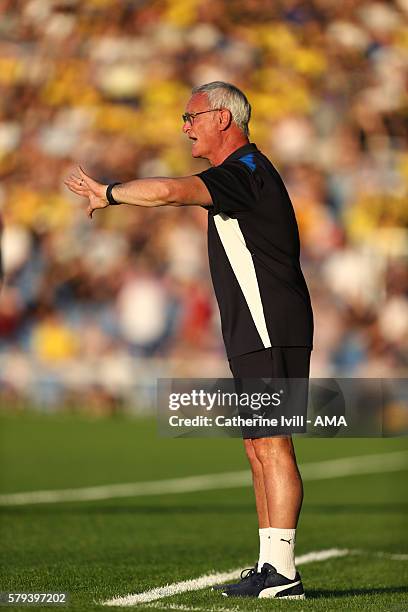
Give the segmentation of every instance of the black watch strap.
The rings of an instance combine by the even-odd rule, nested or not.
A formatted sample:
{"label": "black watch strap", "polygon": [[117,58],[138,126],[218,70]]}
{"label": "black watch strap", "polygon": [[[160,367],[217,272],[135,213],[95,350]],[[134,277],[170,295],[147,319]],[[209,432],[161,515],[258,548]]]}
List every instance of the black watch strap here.
{"label": "black watch strap", "polygon": [[106,190],[106,197],[110,205],[119,205],[120,203],[115,200],[112,194],[112,189],[116,186],[120,184],[119,182],[117,182],[109,184]]}

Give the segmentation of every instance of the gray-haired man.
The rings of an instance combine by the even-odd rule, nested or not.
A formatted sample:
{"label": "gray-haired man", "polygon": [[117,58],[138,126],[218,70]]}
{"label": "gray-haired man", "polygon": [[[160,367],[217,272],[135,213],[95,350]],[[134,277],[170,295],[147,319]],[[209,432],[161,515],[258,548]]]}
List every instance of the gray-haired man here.
{"label": "gray-haired man", "polygon": [[[179,178],[153,178],[136,180],[121,184],[103,185],[92,179],[80,168],[65,181],[70,190],[89,199],[88,213],[91,218],[94,210],[113,204],[127,204],[146,207],[203,205],[208,211],[208,243],[211,274],[220,311],[224,341],[231,370],[235,378],[308,378],[313,335],[313,318],[309,295],[299,262],[299,236],[293,208],[282,180],[270,161],[247,139],[251,108],[244,94],[237,88],[227,83],[215,82],[194,89],[183,116],[183,131],[192,140],[192,157],[208,159],[212,167],[198,175]],[[257,564],[237,584],[220,587],[225,596],[304,598],[303,586],[294,564],[295,533],[303,496],[302,481],[298,470],[291,437],[248,437],[244,437],[245,448],[251,466],[259,526],[260,552]]]}

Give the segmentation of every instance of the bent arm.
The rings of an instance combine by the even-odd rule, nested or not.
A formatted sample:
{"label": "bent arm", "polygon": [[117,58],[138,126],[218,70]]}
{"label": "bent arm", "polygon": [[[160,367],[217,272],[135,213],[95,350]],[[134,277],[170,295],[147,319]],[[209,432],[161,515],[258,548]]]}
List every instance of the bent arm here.
{"label": "bent arm", "polygon": [[169,205],[173,206],[196,205],[211,205],[212,201],[210,193],[202,180],[196,176],[190,176],[178,178],[150,178],[133,180],[116,186],[112,189],[112,196],[119,203],[128,204],[137,206],[150,207]]}

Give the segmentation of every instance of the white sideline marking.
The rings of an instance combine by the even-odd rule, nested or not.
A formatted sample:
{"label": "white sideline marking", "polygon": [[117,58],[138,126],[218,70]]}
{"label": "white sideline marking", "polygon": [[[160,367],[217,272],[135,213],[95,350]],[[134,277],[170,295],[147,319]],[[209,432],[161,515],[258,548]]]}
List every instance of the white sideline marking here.
{"label": "white sideline marking", "polygon": [[[102,605],[111,606],[128,606],[155,601],[167,597],[186,592],[194,591],[232,580],[240,576],[240,568],[227,572],[203,575],[197,578],[166,585],[162,587],[157,587],[141,593],[127,595],[122,597],[118,597],[102,602]],[[296,564],[299,565],[335,558],[342,557],[351,553],[348,549],[338,549],[335,548],[307,553],[296,558]]]}
{"label": "white sideline marking", "polygon": [[378,553],[374,553],[376,557],[391,559],[389,560],[404,561],[408,560],[408,554],[394,554],[390,553],[376,552]]}
{"label": "white sideline marking", "polygon": [[331,478],[362,474],[377,473],[402,470],[408,468],[408,451],[396,451],[398,452],[364,455],[353,457],[346,457],[330,460],[313,463],[309,463],[301,465],[302,477],[306,480],[310,480],[327,479]]}
{"label": "white sideline marking", "polygon": [[240,471],[238,472],[225,472],[221,473],[162,480],[119,484],[107,485],[73,489],[37,491],[0,495],[0,506],[48,503],[71,502],[140,496],[144,496],[191,492],[216,489],[237,488],[251,485],[250,471]]}
{"label": "white sideline marking", "polygon": [[218,607],[210,609],[203,607],[190,606],[181,604],[168,604],[157,602],[145,604],[145,607],[164,610],[179,610],[189,612],[242,612],[242,609],[235,607],[223,608],[225,607]]}
{"label": "white sideline marking", "polygon": [[[149,496],[245,487],[252,485],[251,471],[243,471],[228,472],[154,481],[117,484],[72,489],[33,491],[0,495],[0,506],[9,506],[48,503],[77,502],[141,496]],[[308,463],[300,465],[300,469],[303,479],[307,481],[364,474],[385,472],[402,470],[408,468],[408,451],[397,451],[397,452],[347,457]]]}
{"label": "white sideline marking", "polygon": [[181,604],[166,604],[158,602],[153,602],[145,605],[145,607],[163,610],[179,610],[187,612],[242,612],[242,609],[235,607],[223,608],[225,607],[216,607],[211,609],[203,607],[190,606]]}

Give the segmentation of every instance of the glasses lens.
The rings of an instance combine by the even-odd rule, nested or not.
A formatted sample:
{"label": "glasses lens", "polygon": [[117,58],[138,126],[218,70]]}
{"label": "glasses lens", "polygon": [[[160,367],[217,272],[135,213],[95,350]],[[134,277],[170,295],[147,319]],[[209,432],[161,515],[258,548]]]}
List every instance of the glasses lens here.
{"label": "glasses lens", "polygon": [[189,122],[191,125],[191,115],[188,113],[186,113],[182,115],[182,118],[184,123]]}

